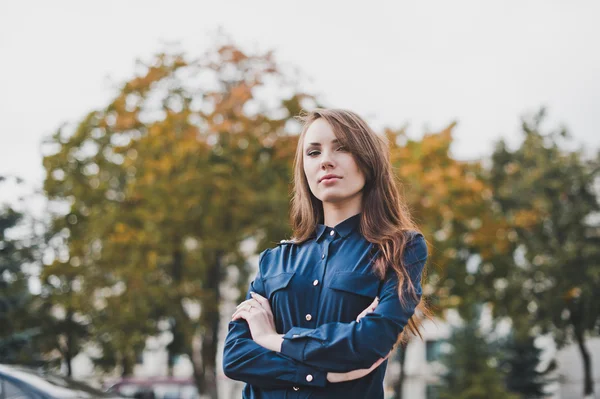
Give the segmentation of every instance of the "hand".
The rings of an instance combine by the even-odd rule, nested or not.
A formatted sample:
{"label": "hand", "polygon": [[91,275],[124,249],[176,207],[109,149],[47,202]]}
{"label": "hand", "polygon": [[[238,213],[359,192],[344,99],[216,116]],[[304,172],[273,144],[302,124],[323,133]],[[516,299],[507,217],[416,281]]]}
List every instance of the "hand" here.
{"label": "hand", "polygon": [[359,314],[356,320],[358,322],[360,322],[360,319],[367,315],[368,313],[372,313],[375,309],[379,302],[379,298],[377,296],[372,303],[365,309]]}
{"label": "hand", "polygon": [[391,355],[392,351],[390,351],[385,357],[380,359],[376,362],[368,369],[359,369],[351,371],[344,373],[327,372],[327,381],[333,383],[337,383],[342,382],[349,381],[361,378],[369,374],[378,367]]}
{"label": "hand", "polygon": [[232,316],[232,320],[244,319],[248,323],[253,340],[260,345],[271,350],[280,351],[282,339],[282,335],[277,334],[272,310],[267,299],[256,293],[251,292],[251,298],[243,302],[237,306],[236,310]]}

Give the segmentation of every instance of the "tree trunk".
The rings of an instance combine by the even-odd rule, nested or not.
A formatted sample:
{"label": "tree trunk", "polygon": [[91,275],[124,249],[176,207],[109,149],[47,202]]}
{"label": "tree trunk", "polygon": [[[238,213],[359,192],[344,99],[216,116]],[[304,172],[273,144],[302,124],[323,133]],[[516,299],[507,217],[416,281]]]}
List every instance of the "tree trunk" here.
{"label": "tree trunk", "polygon": [[169,377],[173,377],[173,373],[175,357],[176,356],[172,351],[168,351],[167,356],[167,374]]}
{"label": "tree trunk", "polygon": [[64,323],[66,332],[64,336],[62,355],[67,367],[67,376],[72,378],[72,363],[74,343],[74,339],[73,334],[71,328],[71,321],[73,316],[73,312],[69,309],[67,310]]}
{"label": "tree trunk", "polygon": [[122,358],[121,362],[122,366],[121,377],[128,377],[132,375],[133,373],[133,362],[131,359],[127,350],[126,350],[122,352]]}
{"label": "tree trunk", "polygon": [[202,352],[203,364],[206,365],[205,370],[205,376],[207,383],[207,391],[212,399],[218,399],[217,386],[217,375],[216,364],[218,337],[220,320],[219,305],[221,300],[220,293],[221,272],[223,267],[222,263],[223,253],[221,251],[217,252],[216,261],[210,270],[207,277],[209,283],[208,287],[212,288],[212,301],[211,306],[207,308],[207,314],[205,320],[208,327],[203,338],[202,347]]}
{"label": "tree trunk", "polygon": [[[218,399],[217,381],[216,372],[216,357],[217,341],[215,338],[218,333],[218,328],[211,324],[205,324],[204,333],[200,339],[201,352],[199,360],[195,353],[194,349],[188,355],[192,361],[193,369],[193,376],[199,393],[203,398],[207,397],[211,399]],[[190,345],[192,349],[195,345]],[[205,308],[203,305],[203,314]]]}
{"label": "tree trunk", "polygon": [[594,385],[592,377],[592,370],[591,357],[589,351],[586,346],[583,331],[579,328],[575,327],[575,335],[581,355],[582,355],[584,371],[584,397],[593,397],[594,391]]}
{"label": "tree trunk", "polygon": [[[72,360],[71,351],[69,345],[68,343],[64,351],[64,360],[66,364],[67,368],[67,375],[68,377],[72,377]],[[67,334],[67,340],[69,343],[70,339],[70,334]]]}
{"label": "tree trunk", "polygon": [[405,377],[405,370],[406,350],[408,343],[401,343],[398,348],[398,358],[400,366],[400,373],[395,385],[394,386],[394,394],[396,399],[403,399],[403,388]]}
{"label": "tree trunk", "polygon": [[218,399],[216,369],[216,342],[213,343],[212,338],[213,335],[207,331],[207,334],[202,338],[203,342],[202,346],[203,348],[202,354],[203,362],[206,366],[203,368],[205,387],[205,394],[212,399]]}
{"label": "tree trunk", "polygon": [[201,309],[201,319],[204,333],[201,338],[201,365],[194,361],[194,377],[200,393],[212,399],[218,399],[216,360],[217,355],[218,337],[220,320],[219,305],[221,299],[219,288],[221,280],[222,261],[223,253],[218,251],[215,257],[215,261],[206,276],[206,291],[210,293],[202,303]]}
{"label": "tree trunk", "polygon": [[[200,395],[204,395],[207,390],[206,386],[206,382],[204,376],[203,366],[195,357],[195,353],[187,354],[192,361],[193,373],[193,378],[197,388]],[[200,396],[203,397],[205,396]]]}

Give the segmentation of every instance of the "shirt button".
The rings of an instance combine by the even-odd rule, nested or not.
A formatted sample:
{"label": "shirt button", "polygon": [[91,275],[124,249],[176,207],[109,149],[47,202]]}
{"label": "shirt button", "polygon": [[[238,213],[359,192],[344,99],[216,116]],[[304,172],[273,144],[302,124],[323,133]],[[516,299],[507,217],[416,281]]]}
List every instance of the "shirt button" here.
{"label": "shirt button", "polygon": [[335,235],[335,231],[333,229],[330,233],[331,236]]}
{"label": "shirt button", "polygon": [[313,317],[309,314],[308,313],[305,317],[307,321],[310,321],[312,318]]}
{"label": "shirt button", "polygon": [[324,259],[325,258],[325,254],[322,254],[321,259]]}
{"label": "shirt button", "polygon": [[300,388],[296,386],[293,387],[294,391],[299,391]]}
{"label": "shirt button", "polygon": [[313,283],[314,286],[316,286],[320,283],[319,282],[318,280],[314,280]]}
{"label": "shirt button", "polygon": [[309,382],[311,382],[313,380],[313,376],[309,374],[309,375],[306,376],[306,380]]}

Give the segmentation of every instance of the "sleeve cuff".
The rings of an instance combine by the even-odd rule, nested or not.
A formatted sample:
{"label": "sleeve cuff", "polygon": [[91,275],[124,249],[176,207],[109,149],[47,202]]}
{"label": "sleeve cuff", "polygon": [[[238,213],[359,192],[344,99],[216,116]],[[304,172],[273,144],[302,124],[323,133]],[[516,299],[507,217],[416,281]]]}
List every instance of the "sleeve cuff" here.
{"label": "sleeve cuff", "polygon": [[300,327],[293,327],[285,334],[283,338],[286,339],[294,339],[306,337],[310,336],[311,332],[315,331],[314,330]]}
{"label": "sleeve cuff", "polygon": [[305,339],[309,334],[313,330],[296,327],[294,327],[287,332],[283,337],[284,338],[282,344],[281,349],[281,353],[289,357],[298,361],[303,362],[304,360],[304,351],[307,344],[309,340]]}
{"label": "sleeve cuff", "polygon": [[299,384],[306,386],[319,387],[326,387],[327,381],[326,372],[308,368],[309,367],[300,367],[297,372],[296,378]]}

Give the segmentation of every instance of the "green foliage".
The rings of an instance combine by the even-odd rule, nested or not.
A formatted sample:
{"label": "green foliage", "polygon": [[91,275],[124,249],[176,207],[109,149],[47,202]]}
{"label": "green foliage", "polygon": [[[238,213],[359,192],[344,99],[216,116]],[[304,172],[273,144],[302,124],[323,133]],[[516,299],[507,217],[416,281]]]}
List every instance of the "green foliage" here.
{"label": "green foliage", "polygon": [[[62,127],[46,142],[54,151],[43,158],[46,175],[44,186],[48,198],[68,210],[55,213],[46,239],[55,256],[42,271],[43,292],[34,303],[44,335],[40,342],[48,353],[57,349],[68,363],[88,340],[103,348],[103,355],[94,361],[106,371],[118,367],[124,375],[129,374],[148,336],[169,332],[174,340],[167,346],[171,357],[186,353],[192,360],[202,393],[214,382],[221,282],[231,273],[238,276],[240,292],[245,292],[249,268],[243,244],[256,239],[258,251],[289,235],[287,224],[292,161],[298,136],[290,135],[293,119],[312,97],[291,89],[287,97],[267,102],[258,95],[263,90],[286,85],[271,54],[249,55],[227,43],[192,61],[181,54],[158,54],[146,65],[139,63],[140,72],[121,86],[108,106],[89,113],[72,132]],[[494,396],[506,398],[499,372],[489,365],[492,355],[474,325],[473,303],[492,302],[495,317],[510,317],[520,338],[535,332],[552,332],[561,344],[573,337],[579,341],[599,328],[600,302],[600,236],[597,184],[599,160],[585,160],[580,153],[560,150],[565,134],[540,134],[541,112],[533,121],[523,123],[524,143],[513,152],[501,141],[492,155],[490,170],[480,162],[460,162],[450,154],[454,124],[440,132],[425,135],[422,140],[408,140],[403,131],[387,130],[392,162],[407,191],[406,200],[430,244],[431,253],[424,293],[437,312],[456,307],[469,323],[454,335],[456,352],[448,358],[453,365],[446,379],[456,398],[488,397],[487,385]],[[532,367],[533,357],[522,364],[515,360],[513,369]],[[194,337],[201,337],[202,355],[199,359]]]}
{"label": "green foliage", "polygon": [[505,372],[507,388],[512,392],[517,393],[524,399],[528,399],[543,398],[547,396],[544,389],[551,381],[546,375],[553,370],[553,362],[544,370],[540,370],[540,357],[542,353],[541,349],[535,345],[535,339],[532,337],[518,337],[513,334],[502,345],[502,359],[500,363],[500,368]]}
{"label": "green foliage", "polygon": [[[10,232],[22,223],[23,215],[12,208],[4,205],[0,210],[0,363],[31,362],[36,355],[31,350],[32,339],[38,330],[28,327],[27,320],[28,309],[31,297],[27,283],[27,277],[23,271],[23,265],[31,261],[31,248],[24,245],[24,241],[11,237]],[[0,183],[4,183],[5,177],[0,176]]]}
{"label": "green foliage", "polygon": [[386,135],[391,145],[391,160],[406,191],[406,199],[414,217],[429,242],[430,254],[427,271],[429,276],[425,281],[424,293],[438,314],[447,308],[457,308],[467,320],[473,304],[479,303],[489,290],[489,286],[477,283],[477,269],[468,270],[467,263],[474,260],[480,265],[495,263],[510,256],[510,243],[506,237],[498,237],[497,232],[505,229],[505,220],[492,211],[492,192],[486,179],[484,167],[480,161],[465,162],[454,159],[449,151],[452,144],[454,123],[439,132],[426,134],[421,140],[409,140],[403,131],[386,130]]}
{"label": "green foliage", "polygon": [[476,317],[466,322],[462,327],[454,330],[448,342],[453,349],[442,359],[447,371],[443,378],[444,385],[440,390],[440,399],[479,399],[483,398],[496,399],[515,399],[519,397],[508,392],[504,383],[504,375],[497,367],[499,360],[499,353],[493,351],[494,346],[486,341],[478,325],[478,318]]}
{"label": "green foliage", "polygon": [[563,150],[571,143],[565,130],[543,134],[541,127],[544,117],[543,110],[529,120],[523,122],[523,143],[514,151],[509,150],[504,142],[499,142],[493,154],[490,180],[494,197],[494,207],[504,215],[509,225],[508,234],[514,236],[515,250],[510,275],[502,276],[491,274],[488,281],[497,288],[489,299],[495,303],[496,316],[510,316],[519,334],[551,332],[560,346],[576,339],[581,351],[585,367],[585,394],[593,392],[590,355],[585,344],[587,334],[598,334],[600,325],[600,247],[600,204],[598,198],[598,179],[600,172],[600,156],[587,160],[580,151]]}
{"label": "green foliage", "polygon": [[[242,243],[249,239],[258,240],[258,251],[287,235],[286,217],[288,212],[291,163],[297,138],[289,135],[288,129],[300,104],[307,96],[297,93],[268,106],[257,95],[268,83],[274,87],[287,86],[270,54],[248,55],[232,45],[224,45],[208,52],[198,59],[190,60],[179,54],[158,54],[146,67],[140,63],[141,73],[123,84],[113,101],[102,109],[91,112],[70,135],[62,128],[47,142],[55,151],[43,159],[46,172],[45,190],[52,201],[66,204],[69,212],[55,215],[51,231],[52,240],[68,252],[45,267],[44,278],[51,302],[73,311],[74,319],[88,327],[89,339],[102,345],[104,356],[96,360],[105,370],[119,366],[124,375],[131,373],[136,357],[148,336],[167,331],[174,337],[168,348],[172,357],[181,353],[190,356],[201,392],[208,392],[215,383],[215,365],[219,320],[220,287],[229,270],[237,270],[245,292],[249,270],[246,254],[241,251]],[[202,354],[199,360],[194,337],[201,337]]]}

